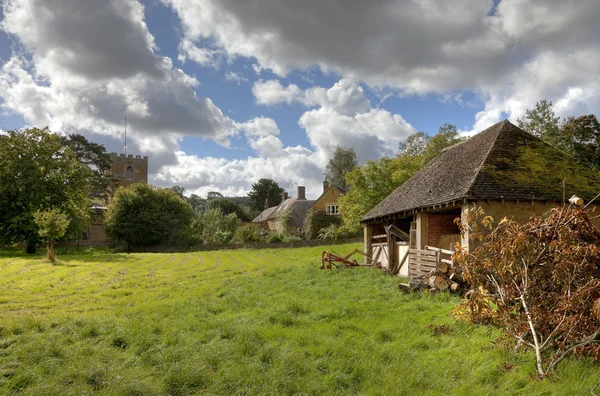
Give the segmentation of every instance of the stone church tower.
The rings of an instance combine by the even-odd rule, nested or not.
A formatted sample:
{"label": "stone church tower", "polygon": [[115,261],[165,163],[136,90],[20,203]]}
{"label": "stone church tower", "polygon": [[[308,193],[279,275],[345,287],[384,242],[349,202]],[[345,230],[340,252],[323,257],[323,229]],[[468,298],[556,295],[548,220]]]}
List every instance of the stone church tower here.
{"label": "stone church tower", "polygon": [[122,186],[126,187],[132,184],[142,182],[147,184],[148,178],[148,157],[146,156],[118,154],[116,153],[110,153],[110,159],[112,162],[112,176],[116,181],[117,187]]}

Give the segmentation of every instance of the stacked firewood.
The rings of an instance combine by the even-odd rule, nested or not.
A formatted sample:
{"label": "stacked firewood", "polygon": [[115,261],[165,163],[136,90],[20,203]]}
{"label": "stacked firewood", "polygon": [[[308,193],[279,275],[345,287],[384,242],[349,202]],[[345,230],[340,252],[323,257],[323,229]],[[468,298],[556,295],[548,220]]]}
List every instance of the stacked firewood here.
{"label": "stacked firewood", "polygon": [[433,270],[425,274],[412,279],[407,284],[403,283],[398,284],[401,291],[406,291],[428,289],[431,293],[435,293],[439,291],[448,290],[452,292],[459,292],[464,284],[464,282],[460,268],[456,268],[449,264],[441,261],[437,266],[436,270]]}

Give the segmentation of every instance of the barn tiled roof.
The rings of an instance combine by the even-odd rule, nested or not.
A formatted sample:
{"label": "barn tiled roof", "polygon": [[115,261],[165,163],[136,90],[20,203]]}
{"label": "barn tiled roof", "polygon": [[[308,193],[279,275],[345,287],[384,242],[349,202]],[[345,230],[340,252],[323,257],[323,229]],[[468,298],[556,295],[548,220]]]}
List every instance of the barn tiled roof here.
{"label": "barn tiled roof", "polygon": [[393,192],[361,219],[365,221],[397,213],[463,199],[486,199],[563,201],[563,180],[565,180],[565,194],[568,199],[573,193],[586,200],[592,199],[600,190],[600,174],[593,170],[577,162],[567,155],[543,142],[539,139],[505,120],[492,126],[467,140],[445,150],[432,160],[411,178]]}

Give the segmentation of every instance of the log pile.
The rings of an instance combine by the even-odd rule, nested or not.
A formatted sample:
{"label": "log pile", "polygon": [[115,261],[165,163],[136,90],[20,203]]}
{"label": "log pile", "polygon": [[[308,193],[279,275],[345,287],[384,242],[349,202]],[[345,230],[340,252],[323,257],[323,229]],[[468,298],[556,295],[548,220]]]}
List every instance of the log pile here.
{"label": "log pile", "polygon": [[431,293],[435,293],[439,291],[448,290],[451,292],[459,292],[464,284],[464,282],[461,269],[452,267],[449,263],[442,262],[438,264],[437,269],[431,271],[423,275],[410,279],[409,283],[400,283],[398,286],[401,291],[422,290],[428,289]]}

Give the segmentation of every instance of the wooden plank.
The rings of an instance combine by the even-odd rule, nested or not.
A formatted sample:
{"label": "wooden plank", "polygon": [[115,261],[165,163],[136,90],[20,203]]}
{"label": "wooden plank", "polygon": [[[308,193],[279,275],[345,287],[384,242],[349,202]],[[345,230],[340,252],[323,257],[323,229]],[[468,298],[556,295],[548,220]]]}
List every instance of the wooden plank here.
{"label": "wooden plank", "polygon": [[410,253],[415,254],[423,255],[428,256],[435,256],[437,252],[429,250],[409,249]]}
{"label": "wooden plank", "polygon": [[373,243],[370,245],[374,247],[387,246],[387,242],[383,242],[385,243]]}
{"label": "wooden plank", "polygon": [[410,261],[413,262],[422,267],[428,267],[437,268],[437,263],[433,262],[428,262],[417,260],[410,259],[412,260]]}
{"label": "wooden plank", "polygon": [[378,235],[374,235],[371,237],[372,239],[381,238],[387,238],[387,234],[380,234]]}
{"label": "wooden plank", "polygon": [[372,261],[372,264],[376,264],[378,261],[379,255],[380,257],[381,251],[383,249],[377,249],[377,251]]}
{"label": "wooden plank", "polygon": [[437,266],[435,265],[423,265],[421,262],[420,269],[426,269],[428,271],[433,269],[436,270],[437,268]]}
{"label": "wooden plank", "polygon": [[451,260],[443,259],[439,260],[444,263],[446,263],[452,265],[453,265],[453,261]]}
{"label": "wooden plank", "polygon": [[432,265],[437,265],[438,261],[436,260],[431,260],[425,259],[421,257],[417,256],[410,256],[410,259],[416,261],[414,262],[426,263]]}
{"label": "wooden plank", "polygon": [[452,255],[456,252],[449,250],[443,249],[441,248],[433,247],[426,245],[425,248],[427,250],[435,251],[440,252],[446,254]]}
{"label": "wooden plank", "polygon": [[395,271],[395,274],[398,274],[407,260],[407,259],[409,256],[409,252],[407,251],[404,255],[399,264],[397,271]]}
{"label": "wooden plank", "polygon": [[440,260],[437,260],[437,257],[433,256],[420,255],[412,254],[411,253],[411,257],[415,257],[426,261],[432,261],[436,262]]}

